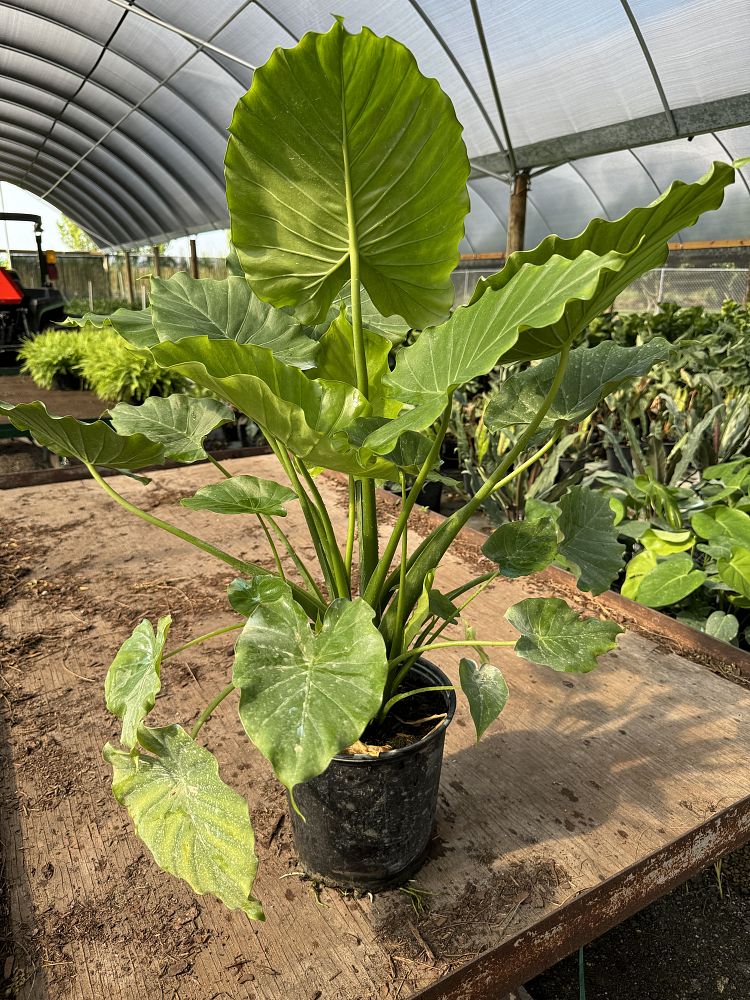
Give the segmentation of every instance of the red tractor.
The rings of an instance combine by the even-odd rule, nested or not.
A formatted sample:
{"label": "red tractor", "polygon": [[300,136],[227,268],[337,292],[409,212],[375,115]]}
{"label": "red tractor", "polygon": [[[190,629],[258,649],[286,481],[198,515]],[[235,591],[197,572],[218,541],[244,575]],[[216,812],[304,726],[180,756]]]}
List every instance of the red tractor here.
{"label": "red tractor", "polygon": [[53,251],[42,251],[42,228],[41,217],[33,214],[5,213],[0,215],[1,220],[33,223],[37,247],[40,273],[39,287],[27,287],[23,286],[16,271],[9,267],[0,267],[0,352],[15,351],[25,338],[39,332],[54,323],[58,323],[65,319],[66,314],[63,297],[58,289],[51,283],[57,279],[56,256]]}

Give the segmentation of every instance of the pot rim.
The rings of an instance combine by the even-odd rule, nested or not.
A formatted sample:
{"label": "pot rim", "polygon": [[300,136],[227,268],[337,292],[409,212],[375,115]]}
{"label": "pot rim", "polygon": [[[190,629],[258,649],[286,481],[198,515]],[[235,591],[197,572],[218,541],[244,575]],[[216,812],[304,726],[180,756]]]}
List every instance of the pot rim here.
{"label": "pot rim", "polygon": [[[365,754],[352,754],[338,753],[332,759],[332,763],[358,766],[386,764],[420,750],[426,745],[443,734],[454,717],[457,703],[455,690],[436,692],[445,695],[448,702],[448,707],[446,717],[440,724],[420,739],[407,746],[384,752],[377,757]],[[436,676],[436,686],[453,684],[451,680],[438,665],[420,656],[412,668],[419,666],[426,668]]]}

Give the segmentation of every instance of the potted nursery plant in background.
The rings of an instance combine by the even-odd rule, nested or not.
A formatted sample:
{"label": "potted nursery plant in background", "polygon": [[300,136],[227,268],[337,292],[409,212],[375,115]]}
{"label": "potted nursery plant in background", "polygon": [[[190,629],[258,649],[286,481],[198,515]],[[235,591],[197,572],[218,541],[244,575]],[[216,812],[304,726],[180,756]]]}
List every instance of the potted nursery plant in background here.
{"label": "potted nursery plant in background", "polygon": [[[668,238],[720,204],[735,167],[718,162],[698,183],[675,183],[658,201],[615,222],[593,221],[577,239],[546,238],[536,249],[514,254],[499,273],[480,283],[470,304],[451,313],[453,270],[469,204],[466,185],[470,167],[453,107],[435,80],[424,78],[405,46],[366,30],[351,35],[338,20],[326,34],[307,34],[293,49],[275,51],[235,110],[225,165],[236,273],[224,280],[152,279],[151,313],[111,319],[112,329],[171,373],[187,378],[215,399],[177,395],[115,406],[110,426],[51,417],[40,403],[3,407],[15,423],[55,452],[79,458],[110,497],[140,518],[178,536],[238,570],[228,598],[240,620],[188,642],[188,646],[237,629],[234,672],[191,728],[145,725],[160,685],[165,650],[170,620],[142,621],[117,653],[106,678],[106,704],[122,722],[121,747],[106,746],[115,792],[160,866],[254,918],[263,916],[252,889],[257,864],[247,802],[219,779],[217,761],[197,740],[220,701],[234,696],[245,731],[288,791],[298,852],[306,869],[320,878],[366,890],[398,885],[421,864],[433,826],[443,740],[456,703],[452,681],[424,658],[437,648],[466,648],[458,670],[479,738],[507,703],[506,682],[486,651],[509,645],[525,660],[561,671],[590,671],[621,630],[614,623],[582,618],[558,598],[531,598],[506,609],[519,638],[503,642],[467,629],[461,638],[444,638],[448,626],[462,625],[466,606],[497,577],[530,574],[562,558],[585,590],[601,593],[622,568],[622,553],[608,499],[579,485],[555,503],[537,503],[524,520],[500,525],[483,549],[498,567],[444,594],[435,587],[435,571],[464,524],[488,496],[510,484],[612,391],[666,356],[667,342],[657,338],[642,346],[575,348],[575,338],[637,275],[664,262]],[[204,435],[229,417],[228,402],[259,426],[278,459],[281,483],[223,470],[183,504],[192,509],[259,518],[277,565],[276,574],[236,557],[125,500],[97,469],[141,470],[167,457],[187,462],[203,458]],[[468,501],[407,554],[408,517],[424,484],[436,475],[456,388],[504,363],[538,361],[500,384],[483,418],[492,432],[512,427],[512,442]],[[348,532],[339,540],[315,481],[321,468],[349,477]],[[375,483],[381,479],[402,483],[401,509],[380,548]],[[318,558],[318,570],[307,565],[280,523],[292,503],[300,505]]]}

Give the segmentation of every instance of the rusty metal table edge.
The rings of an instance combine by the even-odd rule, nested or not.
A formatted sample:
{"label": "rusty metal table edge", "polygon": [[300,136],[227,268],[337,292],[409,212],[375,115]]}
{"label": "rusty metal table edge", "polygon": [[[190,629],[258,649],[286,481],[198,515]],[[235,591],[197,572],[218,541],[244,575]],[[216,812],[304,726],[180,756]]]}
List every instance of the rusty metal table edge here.
{"label": "rusty metal table edge", "polygon": [[583,892],[544,919],[413,996],[412,1000],[476,1000],[506,993],[516,988],[618,924],[680,884],[724,854],[740,847],[750,840],[750,795],[695,827],[666,846],[636,862],[615,876]]}

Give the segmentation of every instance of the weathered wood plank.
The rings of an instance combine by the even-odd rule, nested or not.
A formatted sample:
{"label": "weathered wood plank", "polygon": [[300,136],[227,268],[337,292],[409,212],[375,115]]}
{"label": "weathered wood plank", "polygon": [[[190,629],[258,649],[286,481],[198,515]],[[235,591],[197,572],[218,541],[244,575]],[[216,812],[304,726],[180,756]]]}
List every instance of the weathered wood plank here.
{"label": "weathered wood plank", "polygon": [[[747,823],[748,770],[750,693],[684,658],[654,635],[630,629],[599,671],[585,676],[559,675],[516,659],[505,650],[497,659],[512,686],[510,706],[478,746],[463,703],[448,734],[436,836],[430,860],[413,884],[416,896],[398,892],[361,900],[323,889],[319,898],[297,872],[280,790],[263,759],[248,745],[229,699],[203,733],[220,760],[223,777],[249,798],[262,866],[256,889],[269,915],[265,925],[254,925],[155,869],[112,797],[100,747],[118,731],[103,709],[100,682],[114,651],[140,617],[173,613],[175,643],[231,620],[221,587],[233,577],[229,569],[114,508],[93,483],[80,482],[6,492],[2,511],[4,558],[18,582],[2,618],[2,833],[11,922],[8,940],[19,998],[131,1000],[135,997],[189,1000],[350,1000],[407,997],[434,986],[429,995],[479,996],[469,976],[462,986],[435,985],[497,947],[509,949],[502,969],[481,967],[473,981],[505,993],[523,979],[513,979],[513,942],[550,938],[550,956],[564,934],[560,919],[586,893],[597,894],[604,915],[619,905],[617,881],[628,869],[649,874],[659,853],[683,837],[669,870],[676,877],[744,836],[742,823],[706,846],[706,831],[733,808]],[[271,562],[260,535],[236,519],[187,512],[176,503],[215,476],[204,467],[158,473],[148,488],[123,479],[116,486],[131,498],[241,556]],[[155,719],[189,721],[224,683],[231,666],[231,642],[221,641],[167,662]],[[503,611],[522,597],[565,590],[565,581],[548,576],[499,583],[473,604],[476,628],[486,637],[512,637]],[[445,561],[438,581],[447,588],[469,577],[476,566],[476,539],[468,534]],[[230,461],[232,471],[281,478],[272,458]],[[341,483],[324,479],[320,484],[342,538]],[[287,526],[309,556],[298,511],[291,510]],[[414,520],[413,545],[429,519],[422,513]],[[454,675],[457,656],[434,657]],[[661,887],[657,869],[641,892]]]}

